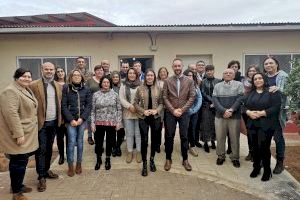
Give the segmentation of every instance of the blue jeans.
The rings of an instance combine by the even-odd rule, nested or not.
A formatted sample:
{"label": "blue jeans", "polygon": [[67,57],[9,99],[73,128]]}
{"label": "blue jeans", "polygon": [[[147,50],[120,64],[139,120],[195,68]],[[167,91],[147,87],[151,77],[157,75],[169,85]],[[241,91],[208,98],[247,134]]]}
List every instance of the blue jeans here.
{"label": "blue jeans", "polygon": [[86,122],[84,122],[80,125],[75,127],[72,127],[69,123],[67,126],[68,139],[67,154],[67,161],[69,164],[73,164],[74,160],[74,150],[76,143],[77,145],[77,162],[80,163],[82,162],[83,144],[84,131],[86,126]]}
{"label": "blue jeans", "polygon": [[[194,114],[190,115],[190,118],[188,132],[188,140],[190,147],[195,147],[195,145],[196,139],[195,141],[196,134],[199,134],[199,129],[197,129],[198,112],[197,112]],[[199,142],[198,140],[197,142]]]}
{"label": "blue jeans", "polygon": [[38,137],[39,143],[39,147],[35,155],[36,165],[36,169],[38,176],[38,181],[42,178],[46,178],[47,176],[48,171],[50,168],[51,161],[52,155],[52,149],[54,140],[57,130],[57,120],[52,120],[54,121],[45,121],[43,126],[40,131],[39,129]]}
{"label": "blue jeans", "polygon": [[133,152],[133,147],[135,141],[136,144],[136,149],[139,153],[141,150],[141,136],[139,126],[139,119],[124,119],[124,124],[126,137],[127,147],[128,152]]}

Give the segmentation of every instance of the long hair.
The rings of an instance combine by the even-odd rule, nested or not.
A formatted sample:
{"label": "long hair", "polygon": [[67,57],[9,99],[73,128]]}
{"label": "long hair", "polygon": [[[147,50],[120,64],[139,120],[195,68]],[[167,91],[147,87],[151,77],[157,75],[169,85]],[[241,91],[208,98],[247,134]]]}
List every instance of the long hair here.
{"label": "long hair", "polygon": [[189,69],[187,69],[182,73],[186,76],[188,76],[189,73],[192,73],[193,75],[193,79],[195,87],[198,86],[198,82],[196,73],[195,73]]}
{"label": "long hair", "polygon": [[246,77],[250,78],[248,74],[251,68],[254,68],[258,74],[260,71],[260,70],[258,66],[253,64],[254,65],[249,65],[246,71],[245,76]]}
{"label": "long hair", "polygon": [[266,75],[262,74],[264,73],[259,72],[254,75],[253,76],[251,80],[252,84],[251,91],[256,90],[256,87],[254,83],[254,77],[258,75],[261,75],[264,81],[263,89],[266,90],[268,89],[268,84]]}
{"label": "long hair", "polygon": [[[280,69],[279,61],[274,57],[269,55],[269,56],[266,57],[263,61],[263,67],[264,65],[264,64],[267,59],[271,59],[274,60],[274,61],[277,65],[277,73]],[[265,70],[264,68],[264,72],[267,72]]]}
{"label": "long hair", "polygon": [[156,76],[155,72],[152,68],[148,68],[145,73],[144,85],[146,85],[147,84],[146,77],[149,72],[152,72],[154,74],[154,78],[153,85],[157,84],[156,83]]}
{"label": "long hair", "polygon": [[60,67],[61,66],[56,66],[56,71],[54,75],[54,80],[57,81],[58,81],[59,77],[58,79],[57,71],[58,69],[62,69],[64,72],[64,82],[66,82],[67,76],[65,71],[64,68]]}

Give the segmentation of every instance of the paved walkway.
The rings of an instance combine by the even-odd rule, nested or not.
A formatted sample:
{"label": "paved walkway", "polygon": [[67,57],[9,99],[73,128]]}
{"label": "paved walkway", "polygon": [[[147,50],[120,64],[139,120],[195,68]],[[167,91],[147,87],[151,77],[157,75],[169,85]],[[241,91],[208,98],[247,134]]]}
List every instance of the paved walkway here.
{"label": "paved walkway", "polygon": [[[158,171],[154,173],[149,172],[149,177],[141,177],[140,172],[142,165],[135,162],[135,161],[128,165],[125,161],[125,154],[120,158],[112,158],[112,170],[106,171],[102,165],[100,171],[94,171],[95,157],[93,147],[85,143],[84,150],[83,174],[71,178],[66,175],[67,164],[60,166],[57,163],[57,159],[52,165],[52,169],[60,175],[59,180],[47,180],[47,192],[39,193],[35,190],[31,193],[25,195],[31,199],[49,200],[54,199],[90,199],[181,199],[220,199],[224,200],[239,199],[247,200],[258,199],[279,199],[300,200],[300,184],[286,171],[279,175],[274,175],[270,181],[265,183],[260,181],[260,177],[253,179],[249,177],[252,167],[252,163],[243,160],[247,152],[247,142],[245,136],[241,136],[241,168],[234,168],[228,158],[222,167],[215,164],[216,158],[215,150],[211,150],[211,153],[205,153],[202,149],[198,149],[199,153],[199,157],[188,156],[193,169],[192,173],[185,171],[181,164],[180,148],[179,139],[177,134],[173,156],[173,163],[172,168],[169,172],[165,172],[163,168],[165,160],[165,154],[163,150],[155,158]],[[0,174],[0,200],[12,199],[9,193],[9,177],[7,172]],[[34,169],[29,169],[27,173],[25,183],[34,188],[36,187],[36,175]],[[272,169],[276,161],[272,159]],[[126,146],[123,142],[123,153]]]}

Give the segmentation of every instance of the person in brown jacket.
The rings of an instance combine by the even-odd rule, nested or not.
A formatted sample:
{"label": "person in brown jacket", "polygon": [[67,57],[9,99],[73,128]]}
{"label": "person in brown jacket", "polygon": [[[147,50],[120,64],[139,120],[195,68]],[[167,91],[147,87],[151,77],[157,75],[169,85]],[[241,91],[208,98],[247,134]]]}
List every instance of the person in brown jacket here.
{"label": "person in brown jacket", "polygon": [[61,87],[55,80],[54,82],[55,67],[52,63],[48,62],[42,64],[41,69],[42,74],[42,78],[31,83],[30,87],[38,101],[38,126],[39,132],[38,136],[39,142],[39,147],[36,153],[36,170],[38,174],[38,178],[39,182],[37,188],[40,193],[46,190],[46,178],[57,179],[58,175],[53,173],[50,169],[50,165],[52,154],[52,149],[55,136],[58,128],[61,124],[61,100],[62,96]]}
{"label": "person in brown jacket", "polygon": [[181,151],[183,159],[182,163],[184,167],[187,171],[191,171],[192,168],[188,161],[188,156],[187,152],[189,147],[188,142],[188,138],[187,134],[188,132],[189,116],[187,111],[192,105],[194,101],[196,92],[195,89],[194,82],[184,75],[182,74],[183,66],[182,60],[177,58],[173,60],[172,66],[174,73],[174,75],[166,80],[163,87],[163,98],[165,105],[166,109],[165,116],[165,140],[166,162],[164,168],[167,172],[171,169],[172,159],[171,160],[177,121],[179,124],[179,131],[181,142]]}
{"label": "person in brown jacket", "polygon": [[13,194],[13,200],[17,200],[21,199],[24,200],[28,199],[22,193],[32,192],[32,189],[24,185],[23,182],[29,157],[34,154],[34,153],[38,147],[38,135],[37,112],[38,102],[34,95],[28,86],[32,80],[30,71],[22,68],[20,68],[15,71],[14,77],[15,81],[3,90],[0,96],[0,149],[7,154],[10,160],[9,165],[11,184],[11,190]]}
{"label": "person in brown jacket", "polygon": [[156,168],[154,160],[155,153],[157,146],[159,135],[159,129],[161,121],[161,112],[163,108],[163,101],[161,91],[159,87],[156,83],[156,76],[154,70],[150,68],[145,73],[145,79],[143,85],[139,86],[136,93],[134,105],[135,108],[139,114],[139,126],[141,137],[141,151],[143,163],[142,176],[148,176],[147,165],[147,158],[148,138],[149,126],[151,129],[151,143],[150,166],[150,171],[155,172]]}

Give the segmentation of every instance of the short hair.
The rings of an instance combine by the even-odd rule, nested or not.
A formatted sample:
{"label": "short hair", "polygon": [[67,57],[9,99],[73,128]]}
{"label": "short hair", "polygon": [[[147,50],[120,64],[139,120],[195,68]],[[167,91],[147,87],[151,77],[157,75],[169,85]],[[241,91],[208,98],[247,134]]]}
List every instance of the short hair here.
{"label": "short hair", "polygon": [[82,73],[79,69],[76,69],[72,70],[69,74],[68,79],[68,83],[72,83],[72,78],[75,71],[79,72],[81,76],[81,83],[84,83],[85,79],[83,74]]}
{"label": "short hair", "polygon": [[138,60],[137,60],[133,62],[133,65],[138,64],[138,63],[142,66],[141,62]]}
{"label": "short hair", "polygon": [[176,59],[173,59],[172,63],[174,63],[176,61],[181,61],[179,62],[183,63],[182,59],[178,58],[174,58]]}
{"label": "short hair", "polygon": [[238,65],[238,69],[240,69],[240,62],[237,60],[233,60],[228,63],[228,67],[226,68],[230,68],[232,65],[237,64]]}
{"label": "short hair", "polygon": [[205,71],[214,70],[216,68],[212,65],[208,65],[205,67]]}
{"label": "short hair", "polygon": [[279,61],[273,56],[270,56],[270,55],[266,57],[263,61],[263,67],[264,65],[264,64],[267,59],[271,59],[274,60],[274,61],[277,65],[277,71],[281,70],[280,69]]}
{"label": "short hair", "polygon": [[76,63],[78,59],[84,59],[86,62],[86,60],[83,56],[79,56],[75,59]]}
{"label": "short hair", "polygon": [[94,72],[99,69],[102,69],[103,71],[103,69],[102,65],[96,65],[94,68]]}
{"label": "short hair", "polygon": [[32,74],[30,70],[28,69],[22,68],[18,68],[15,72],[13,76],[14,80],[16,80],[20,78],[22,76],[27,72],[30,72],[28,73]]}
{"label": "short hair", "polygon": [[159,81],[160,79],[161,81],[160,74],[160,73],[163,69],[166,70],[167,76],[168,78],[169,73],[166,67],[160,67],[158,71],[157,77]]}
{"label": "short hair", "polygon": [[110,76],[111,75],[105,75],[107,76],[103,76],[100,80],[99,83],[99,87],[102,88],[102,82],[105,80],[103,79],[108,79],[110,83],[110,88],[112,88],[113,82],[112,84],[112,80]]}
{"label": "short hair", "polygon": [[196,62],[196,65],[200,64],[198,63],[203,63],[205,66],[205,62],[202,60],[200,60]]}
{"label": "short hair", "polygon": [[126,60],[122,60],[121,65],[124,64],[128,64],[130,63]]}
{"label": "short hair", "polygon": [[156,74],[154,70],[155,69],[149,68],[148,68],[145,73],[144,84],[145,86],[147,82],[146,79],[146,77],[149,72],[152,72],[154,74],[154,78],[153,85],[157,84],[156,83]]}

